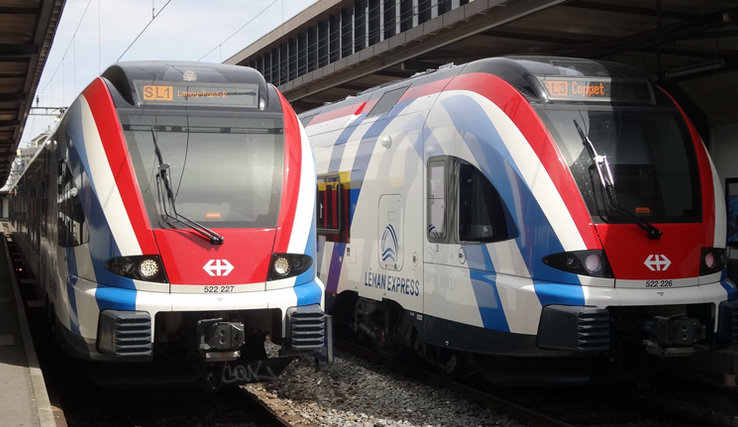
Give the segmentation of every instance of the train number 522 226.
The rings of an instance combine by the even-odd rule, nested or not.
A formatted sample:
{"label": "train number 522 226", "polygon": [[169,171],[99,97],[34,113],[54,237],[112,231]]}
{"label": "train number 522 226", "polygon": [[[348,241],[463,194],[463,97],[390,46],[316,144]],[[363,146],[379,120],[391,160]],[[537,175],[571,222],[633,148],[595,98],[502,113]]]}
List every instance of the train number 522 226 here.
{"label": "train number 522 226", "polygon": [[657,287],[672,287],[673,283],[672,280],[648,280],[650,281],[646,281],[646,287],[652,287],[650,288]]}

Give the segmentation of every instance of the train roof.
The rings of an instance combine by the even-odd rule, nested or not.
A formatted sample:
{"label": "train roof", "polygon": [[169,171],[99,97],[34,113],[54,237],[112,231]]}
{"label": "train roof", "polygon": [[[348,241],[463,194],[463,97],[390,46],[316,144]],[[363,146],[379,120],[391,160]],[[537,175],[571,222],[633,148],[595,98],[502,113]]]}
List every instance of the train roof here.
{"label": "train roof", "polygon": [[555,78],[574,80],[575,79],[632,82],[630,92],[637,91],[636,95],[630,95],[630,99],[620,99],[628,101],[654,102],[650,79],[647,75],[635,67],[614,62],[579,58],[544,56],[508,56],[482,59],[459,65],[448,64],[437,69],[419,73],[409,78],[389,82],[358,93],[356,97],[350,96],[342,100],[302,113],[301,117],[309,116],[332,109],[340,102],[350,100],[357,102],[376,98],[397,87],[413,85],[469,73],[480,72],[495,75],[507,81],[532,102],[548,102],[556,97],[551,97],[550,92],[546,89],[544,80]]}
{"label": "train roof", "polygon": [[151,85],[175,84],[185,82],[194,85],[200,84],[211,85],[232,85],[245,84],[256,85],[265,103],[268,103],[269,86],[262,74],[251,67],[210,63],[171,61],[133,61],[113,64],[103,72],[101,76],[109,81],[129,104],[136,105],[136,87],[135,82],[145,82]]}
{"label": "train roof", "polygon": [[[614,62],[579,58],[536,56],[512,56],[506,58],[519,64],[527,71],[536,75],[564,76],[583,77],[604,77],[630,79],[648,79],[647,75],[638,69],[629,65]],[[476,62],[494,61],[495,58],[487,60],[481,60]]]}

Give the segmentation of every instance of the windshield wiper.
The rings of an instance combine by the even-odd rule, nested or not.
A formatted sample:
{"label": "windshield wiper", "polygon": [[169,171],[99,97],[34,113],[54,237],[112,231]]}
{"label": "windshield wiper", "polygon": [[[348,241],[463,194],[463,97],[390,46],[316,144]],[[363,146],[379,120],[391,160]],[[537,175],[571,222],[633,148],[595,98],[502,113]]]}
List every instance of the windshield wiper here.
{"label": "windshield wiper", "polygon": [[[170,219],[174,221],[185,225],[208,239],[212,245],[221,245],[224,241],[224,237],[204,226],[179,214],[176,210],[175,199],[172,188],[169,171],[170,165],[164,162],[162,155],[157,142],[156,134],[152,126],[151,131],[158,163],[158,172],[156,176],[157,182],[157,188],[159,196],[159,200],[163,208],[162,219],[170,225],[175,226],[170,221]],[[166,193],[165,201],[162,195],[161,186],[163,182]],[[169,213],[166,201],[168,200],[173,215]]]}
{"label": "windshield wiper", "polygon": [[584,132],[575,118],[574,124],[581,138],[583,143],[590,155],[598,174],[600,182],[604,191],[606,204],[610,208],[631,221],[642,229],[647,232],[647,237],[652,240],[656,240],[660,238],[663,232],[648,222],[641,220],[618,204],[615,192],[613,175],[608,161],[607,156],[599,155],[596,150],[593,143]]}

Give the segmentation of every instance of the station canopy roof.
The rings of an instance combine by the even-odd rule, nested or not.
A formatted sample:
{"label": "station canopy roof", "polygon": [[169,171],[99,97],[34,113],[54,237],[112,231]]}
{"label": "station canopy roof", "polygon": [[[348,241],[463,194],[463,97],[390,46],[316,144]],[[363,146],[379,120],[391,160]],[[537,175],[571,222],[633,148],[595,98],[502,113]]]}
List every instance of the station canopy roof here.
{"label": "station canopy roof", "polygon": [[65,0],[1,0],[0,5],[0,186],[6,181],[36,92],[40,77],[48,55]]}
{"label": "station canopy roof", "polygon": [[[276,83],[297,110],[302,111],[335,101],[377,85],[449,63],[462,64],[479,58],[517,54],[570,56],[609,60],[631,64],[645,71],[668,88],[688,97],[706,126],[738,122],[738,5],[737,1],[711,0],[479,0],[463,2],[447,0],[418,0],[412,4],[453,4],[453,8],[403,32],[391,36],[339,60],[289,80]],[[276,52],[292,39],[300,43],[301,34],[307,34],[309,45],[312,28],[331,22],[347,10],[365,5],[368,15],[372,6],[386,1],[321,0],[302,13],[225,62],[252,65],[270,52]]]}

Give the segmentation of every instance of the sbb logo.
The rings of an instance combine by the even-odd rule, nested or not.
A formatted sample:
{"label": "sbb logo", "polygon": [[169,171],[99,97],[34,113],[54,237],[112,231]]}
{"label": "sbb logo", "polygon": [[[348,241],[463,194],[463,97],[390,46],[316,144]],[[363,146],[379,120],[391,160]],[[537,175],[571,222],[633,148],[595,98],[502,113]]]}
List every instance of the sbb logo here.
{"label": "sbb logo", "polygon": [[644,263],[651,271],[666,271],[671,264],[671,262],[665,255],[661,254],[650,254]]}
{"label": "sbb logo", "polygon": [[213,259],[208,262],[203,268],[210,276],[227,276],[235,268],[230,262],[225,259]]}

